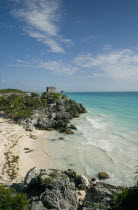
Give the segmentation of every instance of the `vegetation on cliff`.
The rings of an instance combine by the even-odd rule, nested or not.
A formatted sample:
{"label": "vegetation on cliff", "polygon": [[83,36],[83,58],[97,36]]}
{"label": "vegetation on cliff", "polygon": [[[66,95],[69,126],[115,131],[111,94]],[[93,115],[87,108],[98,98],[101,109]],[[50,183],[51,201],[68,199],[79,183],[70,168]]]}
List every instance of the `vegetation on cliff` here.
{"label": "vegetation on cliff", "polygon": [[[24,119],[31,116],[33,114],[33,110],[35,110],[42,107],[45,107],[48,102],[48,96],[47,98],[45,94],[42,94],[42,96],[37,95],[39,94],[33,93],[32,92],[31,96],[25,95],[20,95],[12,94],[6,97],[4,96],[3,95],[0,99],[0,111],[4,111],[7,116],[13,120]],[[50,97],[51,100],[55,100],[54,101],[59,99],[59,94],[51,94]],[[15,92],[13,90],[13,93],[17,92],[19,93],[23,91],[21,91],[15,90]],[[12,89],[6,89],[7,92],[11,90]],[[12,93],[11,91],[10,93]]]}
{"label": "vegetation on cliff", "polygon": [[12,94],[10,93],[17,94],[15,93],[21,94],[25,94],[27,93],[23,91],[18,89],[2,89],[1,88],[0,93],[8,93]]}
{"label": "vegetation on cliff", "polygon": [[138,185],[135,185],[135,186],[127,188],[125,188],[119,192],[114,196],[113,203],[113,208],[111,209],[116,210],[136,210],[138,205]]}

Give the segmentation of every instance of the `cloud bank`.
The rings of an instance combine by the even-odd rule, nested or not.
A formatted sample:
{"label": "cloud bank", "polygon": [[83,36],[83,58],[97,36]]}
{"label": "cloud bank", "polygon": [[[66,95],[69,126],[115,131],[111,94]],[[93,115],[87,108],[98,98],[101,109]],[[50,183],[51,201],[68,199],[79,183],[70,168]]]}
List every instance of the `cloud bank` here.
{"label": "cloud bank", "polygon": [[75,65],[81,67],[79,68],[91,69],[92,72],[95,67],[99,73],[100,71],[99,76],[101,73],[101,77],[104,73],[104,75],[109,77],[113,79],[128,80],[138,80],[138,52],[134,50],[126,49],[122,49],[124,50],[116,51],[112,51],[108,53],[103,53],[96,56],[94,56],[91,54],[82,55],[78,56],[74,59],[74,63]]}
{"label": "cloud bank", "polygon": [[124,49],[123,50],[117,51],[104,52],[95,56],[91,54],[82,54],[77,56],[73,59],[72,59],[67,62],[63,60],[38,60],[26,61],[18,59],[15,65],[19,66],[35,68],[40,69],[49,70],[58,75],[64,75],[75,76],[77,72],[81,77],[81,73],[83,73],[83,77],[94,78],[109,78],[113,80],[120,80],[125,81],[134,80],[134,81],[138,80],[138,53],[136,50]]}

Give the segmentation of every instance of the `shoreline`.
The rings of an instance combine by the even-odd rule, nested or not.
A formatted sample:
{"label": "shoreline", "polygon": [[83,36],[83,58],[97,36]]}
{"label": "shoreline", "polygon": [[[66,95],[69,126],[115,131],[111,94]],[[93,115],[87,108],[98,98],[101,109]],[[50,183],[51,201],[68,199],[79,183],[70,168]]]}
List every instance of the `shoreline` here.
{"label": "shoreline", "polygon": [[0,117],[0,184],[5,184],[14,183],[20,180],[23,180],[28,171],[32,168],[37,167],[38,169],[45,168],[47,169],[52,167],[51,158],[48,153],[44,150],[43,145],[43,140],[47,138],[50,134],[50,132],[49,131],[37,130],[35,129],[31,132],[25,130],[22,125],[15,124],[12,120]]}

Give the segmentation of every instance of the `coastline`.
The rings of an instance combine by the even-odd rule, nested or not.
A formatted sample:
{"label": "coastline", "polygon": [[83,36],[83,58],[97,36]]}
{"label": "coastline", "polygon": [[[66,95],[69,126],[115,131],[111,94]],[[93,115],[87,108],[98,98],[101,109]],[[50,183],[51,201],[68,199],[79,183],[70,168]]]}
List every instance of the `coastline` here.
{"label": "coastline", "polygon": [[18,181],[24,179],[25,176],[28,171],[32,168],[37,167],[38,169],[45,168],[47,169],[51,167],[51,158],[48,153],[47,154],[43,148],[43,140],[47,138],[46,137],[50,135],[50,132],[46,131],[38,130],[34,129],[32,132],[26,131],[25,130],[22,125],[15,124],[14,122],[9,119],[5,119],[1,117],[0,118],[0,161],[0,183],[3,184],[7,184]]}

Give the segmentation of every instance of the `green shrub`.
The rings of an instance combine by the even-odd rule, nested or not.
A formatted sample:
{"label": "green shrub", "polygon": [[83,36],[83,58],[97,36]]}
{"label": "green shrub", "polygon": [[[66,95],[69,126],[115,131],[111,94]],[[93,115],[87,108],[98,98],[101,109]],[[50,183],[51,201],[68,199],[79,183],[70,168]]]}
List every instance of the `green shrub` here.
{"label": "green shrub", "polygon": [[31,93],[31,97],[39,97],[39,94],[35,93]]}
{"label": "green shrub", "polygon": [[0,111],[4,111],[6,115],[10,118],[14,120],[23,119],[30,117],[33,113],[33,111],[46,106],[52,99],[55,103],[55,101],[59,100],[61,95],[57,93],[49,93],[51,94],[43,93],[42,96],[40,96],[36,93],[32,93],[31,96],[27,95],[22,95],[12,94],[8,96],[6,96],[0,97]]}
{"label": "green shrub", "polygon": [[49,176],[55,178],[57,175],[56,171],[52,171],[49,175],[51,175]]}
{"label": "green shrub", "polygon": [[33,110],[35,110],[42,107],[46,104],[46,100],[41,98],[39,95],[35,94],[32,95],[34,96],[30,96],[26,95],[26,96],[21,95],[17,95],[13,94],[7,97],[1,97],[0,100],[0,111],[4,111],[8,117],[9,117],[15,120],[22,119],[26,118],[31,116],[33,112]]}
{"label": "green shrub", "polygon": [[126,188],[120,192],[118,193],[114,196],[113,205],[113,209],[116,210],[136,210],[138,205],[138,186],[133,186],[135,187]]}
{"label": "green shrub", "polygon": [[60,99],[60,94],[56,93],[52,93],[54,94],[51,94],[54,101],[55,99],[55,101]]}
{"label": "green shrub", "polygon": [[27,198],[25,194],[15,193],[17,192],[13,189],[9,188],[5,188],[4,186],[0,186],[0,210],[23,210],[28,206],[28,202]]}
{"label": "green shrub", "polygon": [[25,92],[17,89],[2,89],[1,88],[0,93],[13,93],[26,94]]}

